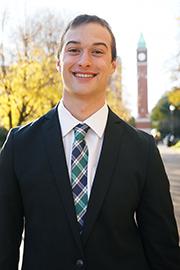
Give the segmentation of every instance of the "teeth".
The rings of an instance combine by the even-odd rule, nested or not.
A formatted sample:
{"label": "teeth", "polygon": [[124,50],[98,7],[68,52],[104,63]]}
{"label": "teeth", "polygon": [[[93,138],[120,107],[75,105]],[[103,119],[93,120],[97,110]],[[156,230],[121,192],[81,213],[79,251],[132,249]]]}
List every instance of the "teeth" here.
{"label": "teeth", "polygon": [[92,78],[96,75],[91,74],[87,74],[75,73],[76,78],[77,77],[84,78]]}

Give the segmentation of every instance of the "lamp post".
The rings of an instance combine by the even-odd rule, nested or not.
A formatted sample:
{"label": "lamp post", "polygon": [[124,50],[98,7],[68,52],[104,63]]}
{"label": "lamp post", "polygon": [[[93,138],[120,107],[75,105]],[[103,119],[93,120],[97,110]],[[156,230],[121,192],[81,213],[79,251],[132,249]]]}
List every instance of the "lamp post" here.
{"label": "lamp post", "polygon": [[174,135],[174,115],[175,107],[172,103],[171,105],[170,103],[169,108],[171,116],[171,122],[170,126],[171,128],[171,134]]}

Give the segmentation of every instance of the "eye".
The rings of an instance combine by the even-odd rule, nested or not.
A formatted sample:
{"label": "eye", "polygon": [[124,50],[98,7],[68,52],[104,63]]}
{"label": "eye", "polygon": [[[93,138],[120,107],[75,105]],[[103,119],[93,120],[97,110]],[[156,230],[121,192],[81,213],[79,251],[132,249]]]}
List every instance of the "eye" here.
{"label": "eye", "polygon": [[80,49],[78,48],[68,48],[67,51],[70,55],[76,55],[80,53]]}
{"label": "eye", "polygon": [[104,54],[104,52],[102,50],[98,49],[94,49],[92,52],[92,54],[96,56],[100,56]]}

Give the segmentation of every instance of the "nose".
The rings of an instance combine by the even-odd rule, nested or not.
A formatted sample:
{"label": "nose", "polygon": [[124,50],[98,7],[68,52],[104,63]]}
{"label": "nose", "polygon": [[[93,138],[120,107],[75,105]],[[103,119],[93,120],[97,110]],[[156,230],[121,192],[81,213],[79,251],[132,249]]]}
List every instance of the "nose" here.
{"label": "nose", "polygon": [[87,51],[83,51],[80,56],[78,63],[79,66],[82,67],[89,67],[91,65],[91,61],[89,53]]}

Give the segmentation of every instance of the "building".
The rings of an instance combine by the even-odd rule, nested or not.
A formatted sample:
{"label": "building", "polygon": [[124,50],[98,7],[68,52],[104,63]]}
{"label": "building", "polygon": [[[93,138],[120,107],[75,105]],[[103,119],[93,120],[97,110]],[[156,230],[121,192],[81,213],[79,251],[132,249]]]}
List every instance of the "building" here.
{"label": "building", "polygon": [[137,53],[137,70],[138,86],[137,103],[138,115],[136,119],[136,127],[145,131],[150,134],[151,128],[151,124],[148,109],[148,92],[147,73],[147,50],[145,41],[143,35],[141,34],[138,44]]}

